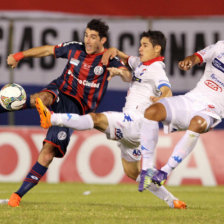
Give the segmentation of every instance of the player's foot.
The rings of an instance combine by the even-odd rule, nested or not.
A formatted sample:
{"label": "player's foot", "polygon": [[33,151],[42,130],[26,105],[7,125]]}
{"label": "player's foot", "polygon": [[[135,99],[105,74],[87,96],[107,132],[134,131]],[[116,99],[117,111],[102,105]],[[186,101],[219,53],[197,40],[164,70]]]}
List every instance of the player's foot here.
{"label": "player's foot", "polygon": [[51,113],[48,109],[43,103],[40,98],[36,98],[35,105],[40,116],[40,120],[41,126],[42,127],[46,129],[52,126],[51,121]]}
{"label": "player's foot", "polygon": [[18,207],[20,203],[21,198],[18,194],[14,193],[10,196],[9,202],[8,200],[8,205],[12,207]]}
{"label": "player's foot", "polygon": [[174,208],[179,209],[186,209],[187,207],[186,203],[182,201],[178,200],[174,200],[173,202]]}
{"label": "player's foot", "polygon": [[141,192],[148,187],[150,186],[148,185],[150,185],[152,181],[151,180],[149,175],[148,177],[148,173],[147,170],[142,170],[140,174],[140,180],[138,190]]}
{"label": "player's foot", "polygon": [[157,170],[154,176],[151,178],[152,182],[160,186],[164,184],[167,179],[167,173],[161,170]]}

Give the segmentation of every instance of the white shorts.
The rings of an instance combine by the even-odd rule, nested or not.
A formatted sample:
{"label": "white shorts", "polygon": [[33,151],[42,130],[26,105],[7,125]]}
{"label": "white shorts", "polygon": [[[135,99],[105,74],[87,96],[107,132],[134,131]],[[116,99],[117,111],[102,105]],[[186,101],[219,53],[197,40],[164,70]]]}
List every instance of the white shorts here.
{"label": "white shorts", "polygon": [[212,128],[214,128],[217,124],[221,122],[221,114],[212,106],[200,101],[200,99],[196,100],[188,96],[184,95],[165,98],[164,98],[158,102],[162,103],[166,108],[167,112],[167,117],[165,122],[163,122],[165,127],[164,126],[164,131],[168,133],[171,132],[176,129],[177,130],[186,130],[188,127],[192,118],[197,115],[198,115],[204,118],[207,122],[207,129]]}
{"label": "white shorts", "polygon": [[119,141],[119,146],[121,150],[121,157],[128,161],[137,161],[141,159],[140,140],[140,131],[142,122],[141,121],[143,117],[143,115],[138,113],[130,112],[125,113],[121,112],[104,112],[104,113],[108,119],[109,127],[106,132],[107,136],[108,139],[115,140]]}

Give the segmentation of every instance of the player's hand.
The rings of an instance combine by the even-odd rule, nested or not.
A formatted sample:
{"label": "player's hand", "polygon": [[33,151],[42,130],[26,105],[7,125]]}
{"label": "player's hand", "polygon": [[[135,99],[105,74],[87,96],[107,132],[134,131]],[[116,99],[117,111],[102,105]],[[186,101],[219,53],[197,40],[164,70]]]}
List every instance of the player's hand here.
{"label": "player's hand", "polygon": [[186,71],[192,68],[193,67],[193,63],[191,57],[186,57],[186,58],[178,63],[179,68],[182,70]]}
{"label": "player's hand", "polygon": [[109,78],[108,76],[107,80],[110,81],[114,76],[118,76],[121,75],[122,71],[123,70],[118,68],[112,67],[106,69],[110,72]]}
{"label": "player's hand", "polygon": [[161,98],[162,97],[150,96],[150,100],[154,103],[160,100]]}
{"label": "player's hand", "polygon": [[15,68],[18,64],[18,63],[13,56],[13,54],[10,54],[7,59],[7,63],[11,68]]}
{"label": "player's hand", "polygon": [[117,49],[115,48],[110,48],[106,51],[105,51],[102,57],[101,61],[103,65],[107,66],[109,62],[109,60],[110,60],[117,56]]}

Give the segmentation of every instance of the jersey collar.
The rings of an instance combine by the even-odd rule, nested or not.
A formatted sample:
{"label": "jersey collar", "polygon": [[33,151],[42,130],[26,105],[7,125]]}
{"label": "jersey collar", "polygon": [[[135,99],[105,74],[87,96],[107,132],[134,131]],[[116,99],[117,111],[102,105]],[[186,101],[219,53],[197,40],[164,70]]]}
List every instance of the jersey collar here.
{"label": "jersey collar", "polygon": [[150,65],[155,62],[158,61],[163,61],[164,59],[164,57],[160,56],[158,57],[157,57],[142,63],[144,65]]}

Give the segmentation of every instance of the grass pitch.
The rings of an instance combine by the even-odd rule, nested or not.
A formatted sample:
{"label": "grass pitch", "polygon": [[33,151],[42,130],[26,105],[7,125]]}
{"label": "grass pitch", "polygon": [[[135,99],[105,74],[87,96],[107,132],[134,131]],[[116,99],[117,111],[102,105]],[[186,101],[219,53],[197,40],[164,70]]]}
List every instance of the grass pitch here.
{"label": "grass pitch", "polygon": [[[85,224],[177,224],[211,224],[224,224],[224,187],[207,187],[193,186],[167,187],[175,196],[187,203],[189,209],[183,210],[170,209],[163,201],[158,199],[147,190],[140,194],[137,190],[137,185],[131,184],[107,185],[90,185],[78,183],[66,183],[54,184],[38,183],[40,184],[23,197],[20,207],[12,208],[5,204],[0,205],[0,224],[60,224],[64,223]],[[10,183],[0,183],[0,199],[8,198],[13,191],[17,190],[20,184]]]}

